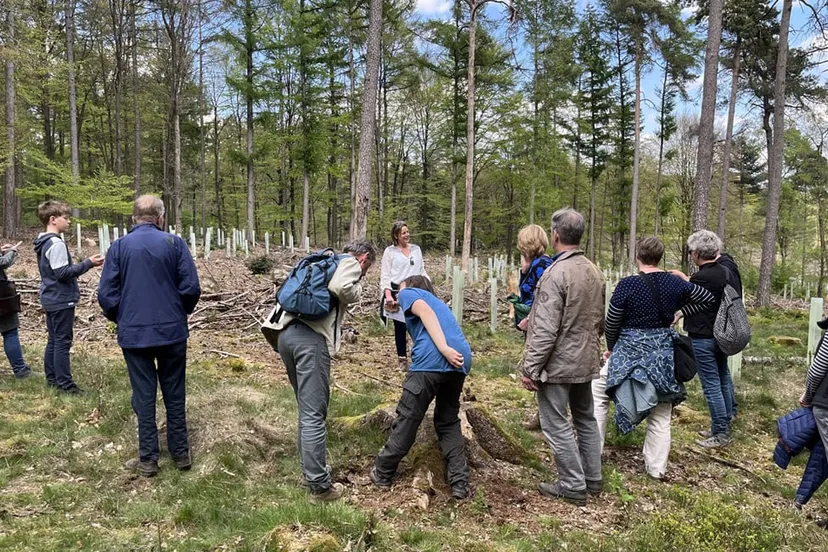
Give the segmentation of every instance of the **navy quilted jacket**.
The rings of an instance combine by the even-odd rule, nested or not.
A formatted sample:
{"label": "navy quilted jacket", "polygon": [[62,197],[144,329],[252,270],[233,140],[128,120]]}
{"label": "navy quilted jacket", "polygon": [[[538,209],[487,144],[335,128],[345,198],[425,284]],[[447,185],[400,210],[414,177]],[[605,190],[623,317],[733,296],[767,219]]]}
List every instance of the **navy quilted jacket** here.
{"label": "navy quilted jacket", "polygon": [[795,501],[799,504],[805,505],[828,477],[828,460],[825,448],[819,434],[811,408],[799,408],[779,418],[777,425],[779,440],[774,452],[774,461],[781,469],[786,469],[792,457],[798,455],[806,448],[810,448],[811,452],[801,481],[796,493]]}

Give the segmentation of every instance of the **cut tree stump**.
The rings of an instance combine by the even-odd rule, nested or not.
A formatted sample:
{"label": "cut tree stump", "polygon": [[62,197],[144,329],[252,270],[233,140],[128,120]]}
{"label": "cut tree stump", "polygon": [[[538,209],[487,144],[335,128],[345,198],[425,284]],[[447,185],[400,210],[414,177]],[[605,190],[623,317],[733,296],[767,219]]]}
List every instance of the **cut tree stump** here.
{"label": "cut tree stump", "polygon": [[[461,404],[459,416],[466,447],[466,453],[469,464],[475,468],[484,467],[495,459],[522,466],[532,455],[513,438],[505,432],[496,419],[483,407],[477,403],[466,402]],[[414,444],[403,462],[415,471],[426,470],[434,472],[442,480],[445,472],[443,456],[439,446],[433,420],[433,403],[418,431]],[[381,405],[370,412],[360,416],[333,418],[332,424],[344,429],[353,430],[368,428],[378,429],[389,434],[397,414],[395,405]]]}

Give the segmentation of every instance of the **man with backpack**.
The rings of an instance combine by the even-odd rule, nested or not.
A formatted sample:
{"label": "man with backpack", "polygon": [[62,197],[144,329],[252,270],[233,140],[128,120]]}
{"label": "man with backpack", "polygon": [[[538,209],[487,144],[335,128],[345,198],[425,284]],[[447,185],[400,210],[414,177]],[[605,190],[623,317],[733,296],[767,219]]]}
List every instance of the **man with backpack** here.
{"label": "man with backpack", "polygon": [[330,371],[331,357],[339,350],[342,320],[348,304],[359,301],[362,293],[361,279],[375,260],[376,250],[368,240],[358,239],[345,246],[343,255],[335,255],[332,251],[314,255],[299,262],[277,293],[277,306],[261,329],[283,361],[298,404],[298,447],[302,472],[313,502],[337,500],[344,494],[343,484],[331,482],[331,469],[326,462],[326,421],[330,392]]}

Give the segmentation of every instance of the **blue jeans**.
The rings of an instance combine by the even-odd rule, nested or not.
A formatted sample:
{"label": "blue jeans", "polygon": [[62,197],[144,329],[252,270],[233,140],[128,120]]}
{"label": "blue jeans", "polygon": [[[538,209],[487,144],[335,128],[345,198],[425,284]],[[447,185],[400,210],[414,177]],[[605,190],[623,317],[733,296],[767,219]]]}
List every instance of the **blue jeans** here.
{"label": "blue jeans", "polygon": [[123,354],[126,362],[132,390],[132,406],[138,419],[139,457],[141,461],[158,460],[160,454],[156,421],[156,406],[157,390],[160,386],[166,410],[168,451],[173,458],[183,458],[189,454],[188,437],[185,409],[186,393],[185,376],[187,345],[187,340],[181,342],[163,346],[144,348],[123,348]]}
{"label": "blue jeans", "polygon": [[4,351],[15,375],[26,370],[27,366],[24,360],[21,345],[20,345],[18,329],[15,328],[2,333]]}
{"label": "blue jeans", "polygon": [[70,363],[70,351],[73,340],[73,329],[75,314],[75,308],[73,307],[52,312],[46,312],[46,320],[48,335],[48,339],[44,355],[44,366],[47,383],[54,385],[62,389],[67,389],[75,385],[72,377]]}
{"label": "blue jeans", "polygon": [[727,363],[727,355],[722,352],[713,338],[692,338],[692,342],[697,361],[698,373],[711,416],[711,434],[729,433],[734,404],[733,385]]}

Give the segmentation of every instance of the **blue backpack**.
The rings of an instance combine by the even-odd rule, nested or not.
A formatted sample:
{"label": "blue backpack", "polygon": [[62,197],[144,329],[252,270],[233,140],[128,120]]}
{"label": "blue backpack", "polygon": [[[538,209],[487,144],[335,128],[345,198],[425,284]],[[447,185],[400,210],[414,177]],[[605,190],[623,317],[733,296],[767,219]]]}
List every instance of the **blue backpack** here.
{"label": "blue backpack", "polygon": [[282,284],[276,294],[276,298],[282,309],[300,319],[315,320],[321,319],[338,306],[338,299],[329,292],[328,286],[340,262],[340,256],[336,255],[333,249],[328,248],[310,255],[300,260],[291,271],[288,277]]}

